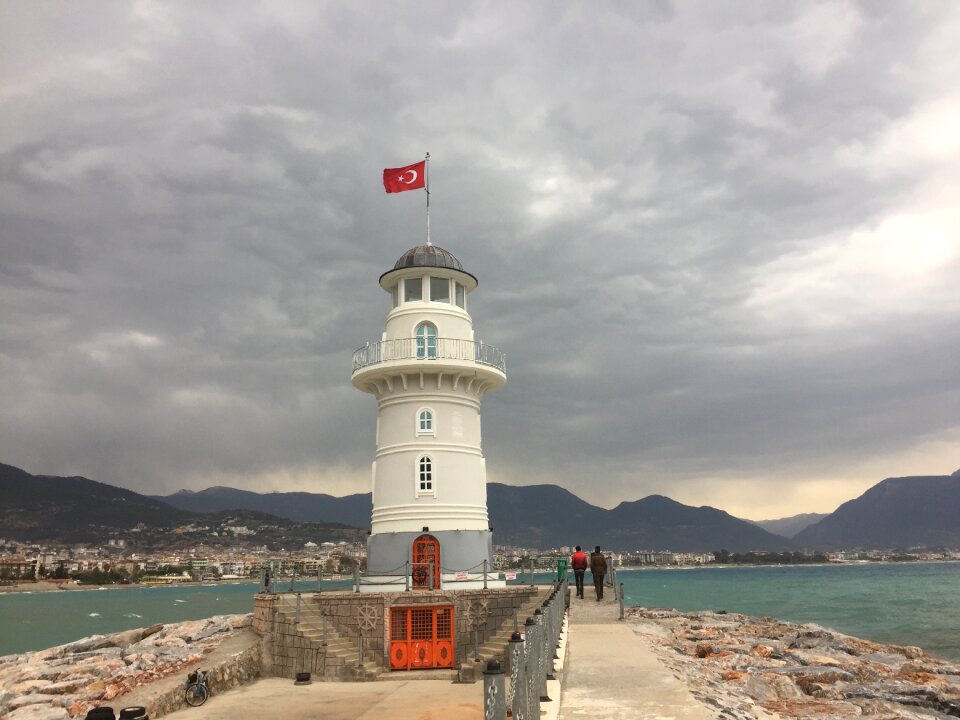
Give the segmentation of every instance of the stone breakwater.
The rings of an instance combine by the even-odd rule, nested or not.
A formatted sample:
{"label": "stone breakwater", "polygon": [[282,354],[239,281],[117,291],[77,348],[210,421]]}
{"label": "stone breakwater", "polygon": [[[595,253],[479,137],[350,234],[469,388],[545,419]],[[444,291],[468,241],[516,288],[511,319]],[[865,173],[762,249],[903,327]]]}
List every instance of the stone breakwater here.
{"label": "stone breakwater", "polygon": [[866,717],[914,720],[960,717],[960,667],[923,652],[920,648],[886,645],[844,635],[816,625],[791,623],[724,612],[681,613],[673,610],[633,608],[625,618],[637,632],[649,638],[660,658],[700,701],[717,709],[717,716],[737,720],[770,719],[778,716],[791,718]]}
{"label": "stone breakwater", "polygon": [[[251,625],[251,614],[245,614],[163,625],[158,625],[106,635],[97,635],[45,650],[0,657],[0,718],[11,720],[59,720],[83,715],[92,707],[108,704],[118,706],[127,704],[123,696],[151,683],[192,669],[224,642]],[[170,694],[182,699],[182,686],[178,683]],[[260,667],[252,667],[249,671],[256,675]]]}

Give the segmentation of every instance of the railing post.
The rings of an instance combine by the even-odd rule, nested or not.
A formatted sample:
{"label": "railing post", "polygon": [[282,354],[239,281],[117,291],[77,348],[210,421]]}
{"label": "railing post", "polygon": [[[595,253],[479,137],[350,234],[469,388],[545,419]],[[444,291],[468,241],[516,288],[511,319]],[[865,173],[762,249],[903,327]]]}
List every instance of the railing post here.
{"label": "railing post", "polygon": [[537,636],[538,654],[537,690],[540,703],[550,701],[547,691],[546,674],[546,649],[549,641],[547,628],[544,622],[544,615],[542,609],[538,608],[534,613],[534,617],[535,625],[538,629]]}
{"label": "railing post", "polygon": [[622,620],[624,619],[624,584],[620,582],[619,589],[620,587],[619,606],[620,611],[619,614],[619,619]]}
{"label": "railing post", "polygon": [[488,589],[488,582],[487,578],[488,566],[488,560],[484,558],[483,563],[483,589]]}
{"label": "railing post", "polygon": [[300,592],[296,592],[296,603],[295,620],[295,624],[300,624],[301,620],[301,604],[302,600]]}
{"label": "railing post", "polygon": [[531,617],[525,622],[526,651],[525,664],[527,707],[526,717],[532,719],[540,719],[540,700],[538,674],[538,648],[538,631],[536,621]]}
{"label": "railing post", "polygon": [[534,579],[534,563],[533,559],[530,559],[529,565],[530,573],[530,585],[532,586],[535,584]]}
{"label": "railing post", "polygon": [[515,630],[511,635],[508,645],[508,659],[511,682],[508,694],[508,702],[512,710],[513,717],[522,720],[526,704],[524,660],[524,641],[520,633]]}
{"label": "railing post", "polygon": [[320,593],[322,592],[322,568],[318,565],[317,574],[317,592]]}
{"label": "railing post", "polygon": [[489,660],[483,673],[484,677],[484,720],[506,720],[506,713],[507,709],[505,695],[505,680],[502,668],[497,660]]}
{"label": "railing post", "polygon": [[354,592],[360,593],[360,572],[359,563],[354,566]]}

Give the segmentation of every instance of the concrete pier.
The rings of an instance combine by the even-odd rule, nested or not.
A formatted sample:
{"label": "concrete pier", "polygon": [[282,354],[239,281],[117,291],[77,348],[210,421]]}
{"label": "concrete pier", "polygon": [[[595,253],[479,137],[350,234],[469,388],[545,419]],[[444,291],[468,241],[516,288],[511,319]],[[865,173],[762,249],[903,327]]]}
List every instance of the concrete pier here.
{"label": "concrete pier", "polygon": [[[543,719],[575,720],[579,718],[628,720],[635,718],[707,720],[716,716],[690,693],[655,657],[646,639],[618,620],[619,608],[610,595],[603,601],[573,599],[562,646],[558,681],[550,683],[548,693],[553,701],[542,703]],[[296,687],[289,679],[263,678],[250,685],[211,698],[203,707],[185,709],[167,716],[179,720],[234,720],[238,717],[281,717],[285,720],[311,720],[320,716],[327,720],[413,720],[455,718],[459,720],[482,720],[483,683],[462,684],[444,680],[404,679],[404,673],[395,673],[390,682],[354,683],[316,683]]]}

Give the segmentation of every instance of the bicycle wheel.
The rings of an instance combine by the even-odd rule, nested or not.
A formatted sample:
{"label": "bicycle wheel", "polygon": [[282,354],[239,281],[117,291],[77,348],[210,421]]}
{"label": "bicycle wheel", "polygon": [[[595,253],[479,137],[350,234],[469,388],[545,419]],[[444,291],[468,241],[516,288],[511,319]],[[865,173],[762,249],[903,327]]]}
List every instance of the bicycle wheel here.
{"label": "bicycle wheel", "polygon": [[199,683],[193,683],[186,688],[185,699],[188,705],[195,707],[199,706],[205,703],[208,697],[208,692],[207,687]]}

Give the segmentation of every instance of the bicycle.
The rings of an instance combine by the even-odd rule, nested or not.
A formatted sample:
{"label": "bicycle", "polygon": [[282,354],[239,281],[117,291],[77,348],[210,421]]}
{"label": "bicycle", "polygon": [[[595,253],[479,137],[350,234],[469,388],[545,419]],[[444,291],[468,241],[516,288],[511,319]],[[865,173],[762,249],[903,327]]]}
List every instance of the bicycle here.
{"label": "bicycle", "polygon": [[188,675],[185,693],[185,700],[189,706],[196,707],[204,704],[210,695],[207,677],[207,671],[194,671]]}

